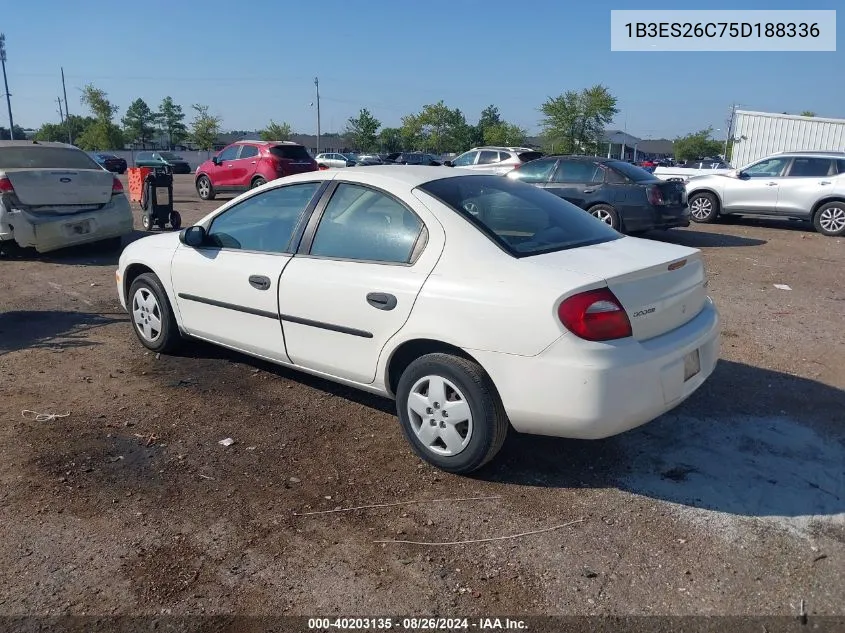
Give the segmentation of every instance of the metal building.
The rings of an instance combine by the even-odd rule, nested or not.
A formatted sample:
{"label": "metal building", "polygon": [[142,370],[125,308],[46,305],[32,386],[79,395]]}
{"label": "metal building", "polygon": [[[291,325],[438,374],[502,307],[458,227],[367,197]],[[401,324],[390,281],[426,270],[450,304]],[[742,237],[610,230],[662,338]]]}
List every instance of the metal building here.
{"label": "metal building", "polygon": [[729,162],[736,168],[741,168],[756,160],[778,152],[818,150],[829,151],[845,151],[845,119],[834,119],[772,113],[736,110],[732,133],[734,143]]}

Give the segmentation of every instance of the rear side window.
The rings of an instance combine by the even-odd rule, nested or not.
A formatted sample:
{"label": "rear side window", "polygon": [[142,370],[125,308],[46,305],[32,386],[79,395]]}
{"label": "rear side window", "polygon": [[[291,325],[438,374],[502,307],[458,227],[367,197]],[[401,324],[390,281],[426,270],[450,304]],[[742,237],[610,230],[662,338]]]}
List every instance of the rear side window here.
{"label": "rear side window", "polygon": [[826,176],[832,173],[832,159],[811,157],[795,157],[787,175],[788,177],[817,177]]}
{"label": "rear side window", "polygon": [[608,177],[612,170],[618,172],[633,182],[644,182],[653,181],[657,179],[653,174],[639,167],[623,161],[616,160],[605,163],[608,168]]}
{"label": "rear side window", "polygon": [[518,154],[518,158],[524,163],[536,160],[544,156],[543,152],[523,152]]}
{"label": "rear side window", "polygon": [[551,158],[541,159],[526,163],[509,173],[509,177],[523,182],[532,183],[546,182],[548,179],[556,163],[556,159]]}
{"label": "rear side window", "polygon": [[241,149],[239,156],[240,159],[245,159],[254,157],[258,155],[258,148],[254,146],[248,145],[244,145]]}
{"label": "rear side window", "polygon": [[481,151],[478,162],[478,164],[491,164],[495,163],[499,161],[499,153],[496,151]]}
{"label": "rear side window", "polygon": [[560,160],[552,180],[561,183],[581,183],[600,182],[604,180],[603,172],[597,164],[587,161],[580,161]]}
{"label": "rear side window", "polygon": [[522,257],[615,240],[622,236],[608,225],[561,198],[542,189],[506,178],[485,175],[452,177],[428,182],[420,187],[468,220],[493,241],[514,257]]}
{"label": "rear side window", "polygon": [[845,174],[845,159],[838,159],[837,161],[838,173],[841,174]]}
{"label": "rear side window", "polygon": [[298,145],[278,145],[270,147],[269,152],[274,156],[278,158],[301,161],[310,161],[311,159],[304,146]]}
{"label": "rear side window", "polygon": [[357,185],[342,183],[335,190],[317,229],[309,254],[316,256],[378,262],[399,263],[409,263],[415,246],[423,228],[423,224],[416,215],[395,199],[381,192]]}
{"label": "rear side window", "polygon": [[10,146],[0,148],[0,168],[62,169],[94,169],[100,171],[101,167],[86,153],[78,149],[55,147],[34,146]]}

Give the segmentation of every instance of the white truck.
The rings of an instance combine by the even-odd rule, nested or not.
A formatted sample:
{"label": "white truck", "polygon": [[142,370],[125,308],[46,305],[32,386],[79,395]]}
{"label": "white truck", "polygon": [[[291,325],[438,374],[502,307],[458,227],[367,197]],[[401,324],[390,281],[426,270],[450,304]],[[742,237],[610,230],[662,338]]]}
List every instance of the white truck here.
{"label": "white truck", "polygon": [[735,170],[732,166],[720,159],[713,159],[707,158],[694,161],[689,161],[683,164],[671,167],[658,166],[653,172],[655,176],[663,180],[685,182],[695,176],[728,173]]}

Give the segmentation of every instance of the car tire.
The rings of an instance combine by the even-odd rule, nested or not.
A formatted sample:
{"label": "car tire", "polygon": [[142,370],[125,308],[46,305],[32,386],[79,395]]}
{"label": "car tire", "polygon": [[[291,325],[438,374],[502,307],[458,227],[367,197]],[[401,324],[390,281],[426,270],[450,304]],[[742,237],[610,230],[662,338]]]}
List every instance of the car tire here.
{"label": "car tire", "polygon": [[[473,472],[488,463],[500,450],[507,435],[509,423],[504,407],[492,381],[482,367],[472,360],[446,353],[431,353],[416,359],[403,372],[398,384],[396,396],[397,412],[403,434],[415,453],[422,459],[444,471],[461,474]],[[434,400],[438,391],[443,401]],[[449,411],[453,411],[452,417],[448,418]]]}
{"label": "car tire", "polygon": [[251,184],[251,188],[256,188],[266,184],[267,180],[262,177],[258,177],[254,178]]}
{"label": "car tire", "polygon": [[826,236],[839,237],[845,235],[845,203],[838,201],[829,201],[821,204],[813,216],[813,224],[817,232]]}
{"label": "car tire", "polygon": [[127,298],[127,306],[132,326],[139,340],[147,349],[157,352],[170,352],[177,348],[182,340],[175,317],[165,291],[155,273],[145,273],[138,276],[131,285]]}
{"label": "car tire", "polygon": [[618,213],[612,205],[602,204],[596,204],[596,205],[589,207],[587,211],[593,216],[609,225],[614,229],[621,232],[621,226],[622,224]]}
{"label": "car tire", "polygon": [[699,192],[692,195],[688,200],[688,204],[690,211],[690,219],[695,222],[700,223],[712,223],[716,221],[719,216],[720,210],[719,200],[714,194],[707,192]]}
{"label": "car tire", "polygon": [[180,212],[175,211],[171,211],[168,216],[169,224],[173,230],[179,230],[181,227],[181,223],[182,221]]}
{"label": "car tire", "polygon": [[207,176],[203,175],[196,179],[196,189],[200,199],[209,201],[214,200],[216,195],[212,184],[210,180]]}

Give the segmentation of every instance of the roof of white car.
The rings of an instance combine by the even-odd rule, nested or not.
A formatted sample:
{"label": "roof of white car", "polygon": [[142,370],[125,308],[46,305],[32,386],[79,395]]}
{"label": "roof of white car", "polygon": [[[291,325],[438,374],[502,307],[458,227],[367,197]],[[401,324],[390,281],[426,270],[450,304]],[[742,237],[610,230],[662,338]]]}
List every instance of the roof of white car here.
{"label": "roof of white car", "polygon": [[[386,181],[390,181],[404,185],[412,189],[428,182],[445,178],[456,177],[478,177],[489,176],[489,174],[456,168],[435,166],[385,165],[375,165],[347,168],[340,170],[328,170],[317,173],[325,174],[327,179],[335,178],[352,181],[357,180],[356,175],[378,176]],[[275,181],[281,184],[295,180],[308,180],[314,177],[315,172],[306,172]]]}
{"label": "roof of white car", "polygon": [[35,147],[43,146],[44,147],[58,147],[79,149],[66,143],[42,141],[22,140],[2,140],[0,143],[0,147],[28,146]]}

